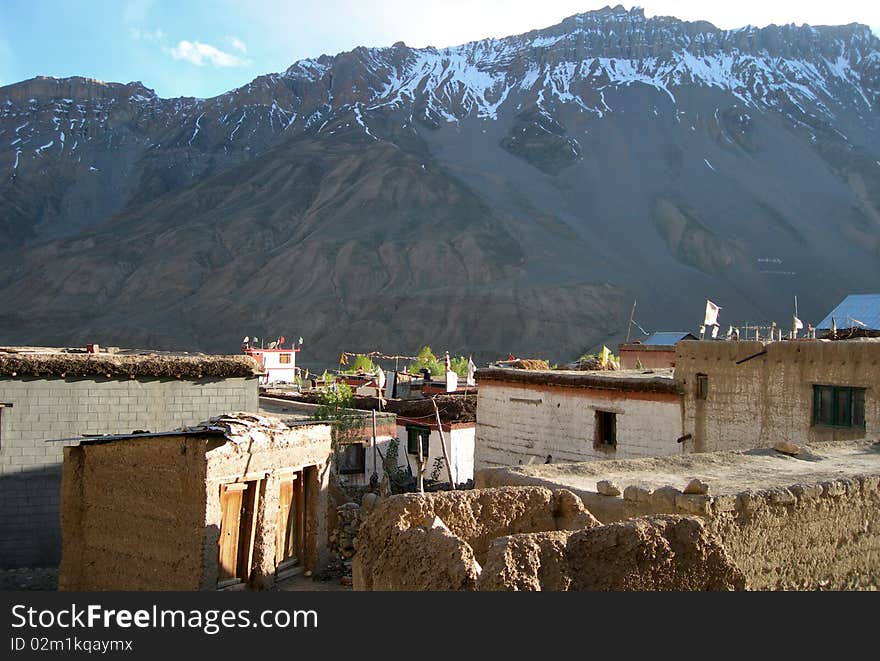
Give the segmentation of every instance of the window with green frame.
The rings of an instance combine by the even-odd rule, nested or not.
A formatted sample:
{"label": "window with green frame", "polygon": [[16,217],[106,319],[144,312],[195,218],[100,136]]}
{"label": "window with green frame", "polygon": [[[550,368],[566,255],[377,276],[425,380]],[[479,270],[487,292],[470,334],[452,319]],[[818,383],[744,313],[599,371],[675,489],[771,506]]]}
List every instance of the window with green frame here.
{"label": "window with green frame", "polygon": [[865,425],[864,413],[865,407],[865,388],[818,385],[813,385],[813,408],[812,425],[817,426],[829,426],[834,427],[864,429]]}
{"label": "window with green frame", "polygon": [[407,428],[407,452],[418,457],[419,449],[419,443],[421,443],[423,457],[427,459],[429,455],[429,439],[431,431],[429,428],[421,427],[411,426]]}

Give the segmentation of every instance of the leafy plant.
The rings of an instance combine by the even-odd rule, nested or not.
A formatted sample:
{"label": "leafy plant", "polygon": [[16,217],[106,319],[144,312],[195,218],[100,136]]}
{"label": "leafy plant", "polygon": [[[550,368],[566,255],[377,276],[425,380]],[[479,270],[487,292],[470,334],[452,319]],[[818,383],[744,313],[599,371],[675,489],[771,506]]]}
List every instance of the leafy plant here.
{"label": "leafy plant", "polygon": [[351,409],[354,395],[352,388],[343,381],[334,382],[320,388],[318,395],[319,405],[315,412],[315,419],[330,421],[331,427],[332,466],[334,475],[339,476],[339,465],[342,446],[357,440],[364,424],[364,414]]}
{"label": "leafy plant", "polygon": [[411,363],[408,369],[409,373],[415,375],[419,374],[422,369],[428,369],[433,376],[440,376],[445,375],[445,363],[436,357],[429,346],[424,346],[417,355],[416,360]]}
{"label": "leafy plant", "polygon": [[438,482],[440,474],[444,466],[444,458],[439,456],[434,460],[430,477],[431,482]]}
{"label": "leafy plant", "polygon": [[360,372],[374,373],[378,369],[369,356],[363,355],[357,355],[354,359],[348,369],[343,372],[346,374],[356,374]]}
{"label": "leafy plant", "polygon": [[461,378],[466,378],[468,369],[468,358],[462,356],[452,358],[450,362],[452,370]]}

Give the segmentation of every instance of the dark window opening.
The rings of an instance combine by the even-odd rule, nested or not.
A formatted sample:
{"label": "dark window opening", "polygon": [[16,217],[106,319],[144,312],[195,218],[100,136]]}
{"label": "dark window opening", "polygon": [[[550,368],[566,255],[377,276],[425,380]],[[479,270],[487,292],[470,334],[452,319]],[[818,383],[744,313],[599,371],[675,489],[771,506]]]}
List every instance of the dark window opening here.
{"label": "dark window opening", "polygon": [[707,375],[703,374],[696,374],[696,397],[699,399],[706,399],[708,394],[709,384],[709,380]]}
{"label": "dark window opening", "polygon": [[429,428],[417,427],[407,427],[407,452],[418,457],[419,451],[419,444],[421,444],[423,458],[427,459],[429,455],[429,439],[431,430]]}
{"label": "dark window opening", "polygon": [[865,429],[864,411],[865,407],[865,388],[813,385],[813,406],[812,425],[817,426],[825,426],[845,428]]}
{"label": "dark window opening", "polygon": [[279,363],[282,364],[290,364],[291,362],[291,354],[280,354],[279,357]]}
{"label": "dark window opening", "polygon": [[340,454],[339,469],[339,474],[361,474],[365,472],[365,465],[366,449],[364,445],[360,443],[351,443],[343,446]]}
{"label": "dark window opening", "polygon": [[10,403],[4,403],[0,402],[0,450],[3,446],[3,413],[5,408],[10,408],[14,405]]}
{"label": "dark window opening", "polygon": [[594,441],[595,445],[603,447],[616,447],[616,413],[603,411],[596,411],[595,418],[595,432]]}

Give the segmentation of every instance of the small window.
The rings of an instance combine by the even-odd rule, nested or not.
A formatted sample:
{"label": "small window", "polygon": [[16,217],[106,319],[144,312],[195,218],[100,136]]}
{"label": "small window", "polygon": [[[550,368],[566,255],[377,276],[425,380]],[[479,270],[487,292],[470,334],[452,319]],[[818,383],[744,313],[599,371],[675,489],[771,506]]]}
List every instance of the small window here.
{"label": "small window", "polygon": [[279,354],[279,363],[282,364],[290,364],[291,362],[291,354],[287,353],[281,353],[283,354]]}
{"label": "small window", "polygon": [[10,408],[14,405],[10,403],[4,403],[0,402],[0,450],[3,446],[3,413],[5,408]]}
{"label": "small window", "polygon": [[595,418],[595,430],[594,443],[597,447],[610,448],[616,447],[616,413],[603,411],[596,411]]}
{"label": "small window", "polygon": [[430,429],[421,427],[407,427],[407,452],[418,457],[419,451],[419,442],[421,444],[423,458],[429,458],[429,445]]}
{"label": "small window", "polygon": [[709,377],[705,374],[696,374],[696,397],[699,399],[706,399],[708,394],[709,384]]}
{"label": "small window", "polygon": [[859,388],[818,385],[813,386],[813,408],[812,425],[817,426],[824,426],[861,429],[865,429],[864,408],[865,389]]}
{"label": "small window", "polygon": [[360,443],[351,443],[342,446],[339,463],[339,474],[363,474],[365,471],[365,463],[366,449],[364,445]]}

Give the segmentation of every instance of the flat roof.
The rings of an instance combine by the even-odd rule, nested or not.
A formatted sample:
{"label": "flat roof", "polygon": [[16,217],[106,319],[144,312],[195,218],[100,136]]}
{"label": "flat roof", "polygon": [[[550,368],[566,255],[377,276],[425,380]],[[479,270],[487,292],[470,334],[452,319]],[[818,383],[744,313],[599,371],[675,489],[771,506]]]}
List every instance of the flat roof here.
{"label": "flat roof", "polygon": [[680,388],[674,380],[674,369],[665,368],[646,370],[615,370],[597,371],[559,370],[527,370],[495,367],[477,369],[477,378],[481,383],[506,382],[541,385],[550,385],[611,390],[643,392],[659,392],[680,394]]}
{"label": "flat roof", "polygon": [[226,355],[212,355],[197,353],[148,351],[131,349],[109,352],[89,353],[84,349],[72,348],[22,347],[0,347],[0,377],[76,378],[81,377],[101,377],[113,379],[170,378],[192,380],[215,378],[255,377],[263,373],[255,359],[242,354]]}
{"label": "flat roof", "polygon": [[685,454],[666,457],[623,460],[604,460],[574,463],[540,464],[493,469],[535,478],[574,491],[596,492],[596,482],[603,480],[613,481],[621,491],[628,486],[634,485],[653,490],[665,486],[672,486],[682,491],[692,478],[699,478],[709,485],[711,495],[735,494],[751,489],[758,490],[818,482],[863,474],[880,474],[880,444],[872,441],[820,442],[809,447],[803,446],[798,456],[785,455],[772,449]]}
{"label": "flat roof", "polygon": [[74,445],[104,443],[121,440],[175,436],[203,436],[207,435],[222,436],[233,442],[239,442],[253,438],[254,433],[271,435],[279,432],[283,433],[295,428],[308,426],[331,425],[330,421],[310,419],[305,420],[261,413],[236,412],[222,415],[196,425],[187,426],[174,430],[155,432],[133,432],[129,434],[100,434],[58,439],[50,439],[45,442],[64,442]]}

